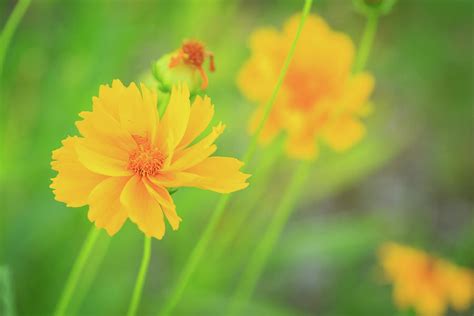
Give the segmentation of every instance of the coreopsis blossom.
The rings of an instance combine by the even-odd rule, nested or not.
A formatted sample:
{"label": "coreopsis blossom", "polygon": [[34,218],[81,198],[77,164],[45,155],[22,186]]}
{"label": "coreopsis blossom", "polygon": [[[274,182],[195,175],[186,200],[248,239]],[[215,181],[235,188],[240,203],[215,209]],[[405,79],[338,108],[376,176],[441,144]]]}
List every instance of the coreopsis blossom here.
{"label": "coreopsis blossom", "polygon": [[[368,99],[373,89],[375,79],[367,72],[352,74],[354,55],[354,44],[347,35],[332,30],[323,19],[315,15],[310,15],[307,19],[286,76],[260,138],[263,143],[269,142],[282,130],[287,132],[286,151],[292,157],[302,159],[314,159],[317,154],[317,143],[320,139],[337,151],[346,150],[362,138],[365,130],[360,118],[369,113]],[[273,91],[276,81],[297,29],[300,17],[294,15],[286,22],[282,32],[270,27],[259,29],[253,33],[250,39],[251,55],[240,71],[237,81],[239,88],[246,97],[259,105],[250,122],[250,129],[254,130],[262,116],[264,106]]]}
{"label": "coreopsis blossom", "polygon": [[227,193],[246,188],[248,175],[239,171],[243,164],[235,158],[211,156],[216,150],[215,141],[224,130],[224,125],[220,123],[206,136],[193,144],[194,140],[205,130],[214,114],[214,108],[209,98],[197,96],[191,106],[188,88],[184,86],[173,87],[165,114],[160,118],[157,111],[157,95],[142,84],[140,89],[133,83],[126,87],[118,80],[114,80],[111,86],[101,85],[98,97],[93,97],[93,107],[91,112],[80,112],[82,119],[76,123],[80,136],[68,137],[61,142],[63,146],[53,152],[52,168],[58,172],[51,185],[57,200],[65,203],[70,207],[89,206],[88,217],[98,227],[104,228],[110,235],[115,234],[129,217],[146,235],[161,239],[165,232],[165,216],[174,231],[178,228],[181,220],[176,211],[176,207],[168,189],[182,187],[195,187],[222,193]]}
{"label": "coreopsis blossom", "polygon": [[396,305],[401,309],[412,307],[421,316],[432,316],[443,315],[450,304],[456,311],[462,311],[468,309],[474,301],[474,271],[461,267],[442,259],[434,257],[422,251],[409,247],[393,243],[387,243],[380,248],[380,263],[388,280],[393,283],[393,298]]}
{"label": "coreopsis blossom", "polygon": [[208,78],[204,66],[204,62],[209,58],[209,71],[214,72],[215,70],[214,57],[213,53],[207,50],[202,42],[194,40],[185,40],[181,47],[172,53],[164,55],[154,65],[153,72],[159,83],[160,90],[167,91],[175,84],[179,82],[186,82],[193,94],[203,91],[208,87]]}

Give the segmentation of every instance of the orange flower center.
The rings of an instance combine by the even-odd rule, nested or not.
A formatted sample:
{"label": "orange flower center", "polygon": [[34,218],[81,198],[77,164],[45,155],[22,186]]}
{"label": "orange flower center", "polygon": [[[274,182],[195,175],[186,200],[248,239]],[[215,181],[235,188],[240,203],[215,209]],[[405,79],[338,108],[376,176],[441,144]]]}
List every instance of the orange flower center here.
{"label": "orange flower center", "polygon": [[196,66],[197,67],[201,67],[204,62],[205,56],[205,52],[204,47],[201,43],[194,41],[187,41],[189,42],[185,42],[182,46],[182,50],[185,55],[186,53],[186,57],[184,60],[185,63],[192,64]]}
{"label": "orange flower center", "polygon": [[315,75],[307,71],[293,70],[288,72],[285,82],[285,85],[290,89],[290,104],[298,110],[307,111],[312,110],[316,103],[330,93],[331,88],[327,78],[315,78]]}
{"label": "orange flower center", "polygon": [[427,259],[429,260],[425,262],[422,268],[422,270],[420,274],[421,275],[421,279],[427,282],[433,281],[433,280],[435,277],[435,271],[436,261],[433,259]]}
{"label": "orange flower center", "polygon": [[144,176],[150,175],[151,176],[158,174],[163,166],[166,158],[164,154],[159,151],[156,147],[152,147],[148,139],[148,138],[136,135],[132,135],[134,139],[137,144],[137,148],[131,152],[129,156],[128,169],[134,171],[137,175]]}

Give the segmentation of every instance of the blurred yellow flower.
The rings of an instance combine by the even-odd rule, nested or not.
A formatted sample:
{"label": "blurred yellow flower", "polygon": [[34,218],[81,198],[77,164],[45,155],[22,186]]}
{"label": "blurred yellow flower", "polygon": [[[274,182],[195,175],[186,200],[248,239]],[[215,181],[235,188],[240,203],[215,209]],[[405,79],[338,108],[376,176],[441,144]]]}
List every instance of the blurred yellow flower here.
{"label": "blurred yellow flower", "polygon": [[112,86],[101,85],[98,97],[93,97],[93,111],[79,113],[83,120],[75,123],[82,137],[68,137],[62,142],[63,146],[53,152],[52,168],[58,172],[51,185],[57,201],[65,202],[69,207],[89,206],[88,218],[98,227],[105,228],[110,235],[115,234],[129,217],[146,235],[161,239],[165,232],[164,215],[173,229],[178,229],[181,219],[176,212],[176,207],[167,188],[194,187],[223,193],[227,193],[246,188],[248,175],[240,172],[242,164],[239,160],[227,157],[210,157],[216,150],[215,141],[225,128],[221,122],[205,137],[194,144],[190,144],[206,129],[213,116],[215,110],[209,98],[197,96],[191,106],[187,86],[179,86],[172,89],[170,100],[163,117],[159,118],[156,106],[157,102],[157,94],[141,84],[141,92],[134,83],[126,87],[118,80],[114,80]]}
{"label": "blurred yellow flower", "polygon": [[474,299],[474,272],[468,269],[459,267],[445,260],[433,257],[422,251],[394,243],[387,243],[381,247],[379,255],[381,265],[388,280],[393,283],[393,298],[396,305],[402,309],[413,307],[418,315],[429,316],[443,315],[450,304],[457,311],[467,310],[472,304]]}
{"label": "blurred yellow flower", "polygon": [[[350,38],[345,34],[331,30],[324,20],[313,14],[307,19],[286,76],[260,140],[265,143],[270,141],[283,129],[289,134],[286,144],[287,153],[292,157],[302,159],[314,159],[317,154],[317,142],[320,138],[337,151],[346,150],[358,141],[365,134],[365,129],[359,119],[368,113],[368,99],[373,89],[374,83],[373,77],[367,73],[352,74],[351,70],[354,57],[354,46]],[[262,28],[253,33],[250,39],[251,57],[244,65],[238,76],[238,85],[243,94],[250,100],[258,103],[259,107],[251,119],[250,128],[254,130],[263,113],[264,104],[269,99],[297,28],[300,16],[293,16],[286,23],[281,33],[273,28]]]}

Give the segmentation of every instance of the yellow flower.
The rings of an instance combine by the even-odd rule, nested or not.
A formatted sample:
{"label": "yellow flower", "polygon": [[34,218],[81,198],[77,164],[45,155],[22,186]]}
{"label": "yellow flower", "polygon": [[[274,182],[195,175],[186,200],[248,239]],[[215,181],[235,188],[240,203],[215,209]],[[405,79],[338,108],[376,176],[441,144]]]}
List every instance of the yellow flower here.
{"label": "yellow flower", "polygon": [[[331,30],[324,20],[312,14],[307,19],[286,76],[260,140],[264,143],[269,142],[282,130],[288,133],[286,145],[287,153],[292,157],[302,159],[314,159],[317,154],[317,142],[320,138],[337,151],[346,150],[363,137],[365,129],[360,120],[368,111],[368,99],[373,89],[374,83],[373,77],[367,73],[351,74],[354,55],[354,46],[350,38],[345,34]],[[287,21],[281,33],[273,28],[262,28],[253,33],[250,40],[251,56],[240,71],[237,82],[242,93],[250,100],[259,104],[250,124],[251,129],[254,130],[263,113],[263,107],[270,97],[280,71],[297,29],[300,16],[293,16]]]}
{"label": "yellow flower", "polygon": [[379,256],[381,265],[388,280],[393,283],[393,298],[396,305],[402,309],[413,307],[419,315],[428,316],[443,315],[449,304],[457,311],[467,310],[472,304],[474,299],[474,272],[465,268],[460,267],[443,259],[433,257],[422,251],[394,243],[387,243],[381,247]]}
{"label": "yellow flower", "polygon": [[51,185],[54,190],[56,200],[64,202],[70,207],[89,205],[88,217],[98,227],[105,228],[110,235],[115,234],[129,217],[146,235],[161,239],[165,232],[164,216],[174,230],[178,229],[181,219],[177,214],[175,204],[167,189],[181,187],[194,187],[224,193],[232,192],[247,187],[247,175],[240,172],[243,163],[235,158],[210,156],[216,151],[215,141],[225,128],[221,122],[205,137],[193,144],[192,143],[206,128],[213,117],[214,109],[209,98],[196,97],[191,107],[188,88],[179,86],[172,89],[170,100],[164,115],[160,118],[157,111],[157,95],[142,84],[141,92],[133,82],[127,88],[118,80],[114,80],[112,86],[101,85],[98,97],[93,97],[93,111],[79,113],[83,120],[77,122],[76,125],[82,137],[68,137],[62,142],[63,146],[53,152],[52,168],[58,172]]}

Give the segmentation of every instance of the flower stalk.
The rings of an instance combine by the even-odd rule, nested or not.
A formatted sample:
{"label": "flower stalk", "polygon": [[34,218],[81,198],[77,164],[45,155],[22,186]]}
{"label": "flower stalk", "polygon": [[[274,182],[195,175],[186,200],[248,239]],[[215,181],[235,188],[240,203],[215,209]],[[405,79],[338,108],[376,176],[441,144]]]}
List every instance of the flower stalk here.
{"label": "flower stalk", "polygon": [[143,255],[142,260],[137,278],[134,289],[131,302],[128,309],[127,316],[135,316],[141,299],[142,293],[143,288],[150,260],[151,250],[151,238],[146,236],[145,235],[144,242]]}
{"label": "flower stalk", "polygon": [[[217,206],[212,215],[204,231],[192,252],[189,259],[180,275],[176,286],[171,293],[163,309],[161,310],[160,315],[169,315],[174,309],[179,302],[186,287],[189,282],[190,278],[196,269],[210,241],[212,234],[224,211],[232,194],[227,194],[221,196]],[[311,9],[312,0],[305,0],[303,11],[298,29],[279,75],[277,82],[270,98],[264,108],[264,114],[255,131],[243,159],[244,164],[247,165],[254,155],[259,137],[263,128],[269,117],[272,108],[287,72],[289,66],[292,58],[305,21]]]}
{"label": "flower stalk", "polygon": [[377,29],[377,26],[379,17],[377,13],[373,13],[368,15],[364,31],[360,42],[359,47],[358,53],[356,57],[356,60],[353,71],[354,73],[358,73],[364,69],[368,59],[374,40]]}
{"label": "flower stalk", "polygon": [[292,177],[281,202],[274,216],[263,237],[259,243],[248,264],[247,268],[241,277],[230,306],[229,315],[236,315],[240,307],[244,305],[249,299],[262,272],[266,262],[276,242],[293,210],[295,205],[312,165],[310,161],[302,161],[297,168]]}
{"label": "flower stalk", "polygon": [[65,315],[73,294],[76,288],[81,274],[88,259],[92,249],[94,246],[100,233],[100,230],[94,226],[90,230],[84,243],[78,256],[77,256],[72,269],[68,277],[65,287],[62,292],[60,299],[56,307],[54,314],[56,316],[61,316]]}
{"label": "flower stalk", "polygon": [[[32,0],[19,0],[13,10],[0,34],[0,127],[7,121],[8,112],[3,98],[4,98],[3,70],[4,62],[11,40],[16,30],[28,8]],[[4,132],[1,130],[0,139],[1,137],[0,156],[0,162],[3,167],[0,171],[0,176],[2,176],[7,162],[5,151],[7,150]],[[4,222],[2,217],[2,222]]]}
{"label": "flower stalk", "polygon": [[4,59],[9,46],[9,44],[14,33],[22,19],[30,4],[32,0],[19,0],[8,20],[0,36],[0,77],[2,72]]}
{"label": "flower stalk", "polygon": [[108,237],[99,239],[94,246],[94,253],[88,261],[87,267],[84,270],[81,275],[81,281],[75,291],[74,296],[74,300],[69,304],[68,309],[68,314],[73,315],[77,315],[82,303],[95,279],[100,268],[106,255],[112,239]]}
{"label": "flower stalk", "polygon": [[214,249],[213,248],[214,259],[219,260],[226,250],[228,250],[232,242],[233,242],[237,239],[245,224],[249,216],[259,203],[266,190],[266,185],[271,181],[272,171],[275,169],[283,154],[283,145],[281,141],[277,140],[274,143],[273,147],[270,151],[259,163],[259,168],[254,175],[256,179],[254,183],[255,188],[252,192],[253,195],[246,199],[246,206],[236,213],[234,218],[231,219],[232,224],[226,229],[226,234],[220,237],[221,239]]}

